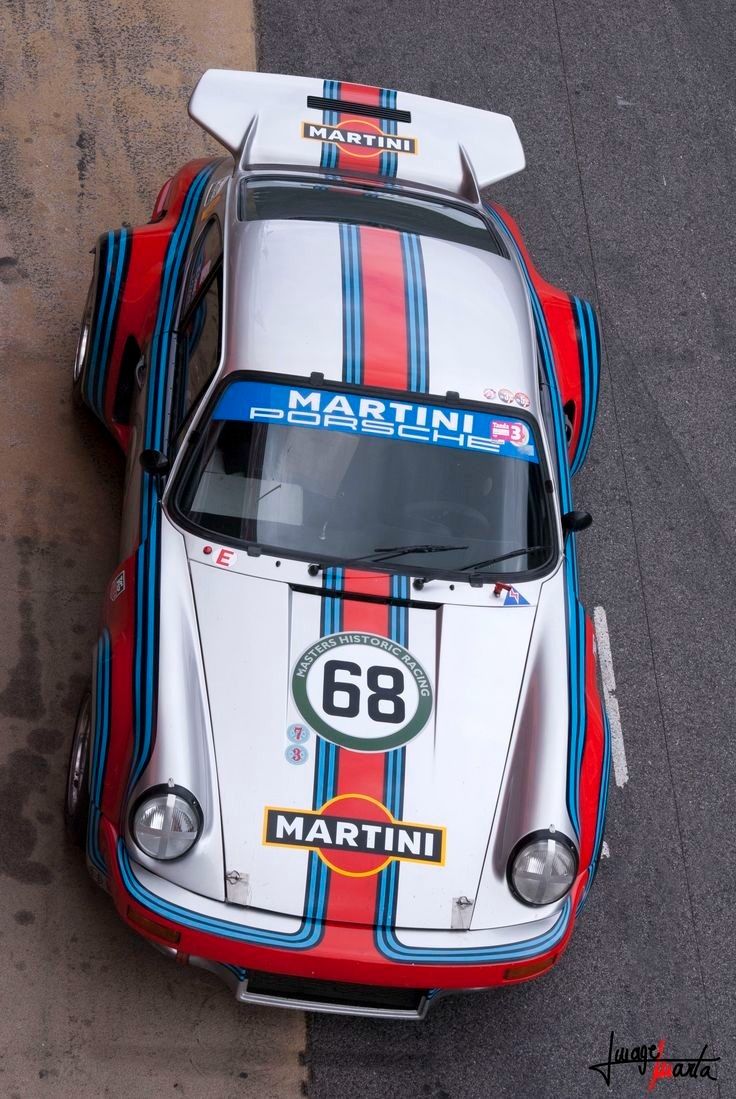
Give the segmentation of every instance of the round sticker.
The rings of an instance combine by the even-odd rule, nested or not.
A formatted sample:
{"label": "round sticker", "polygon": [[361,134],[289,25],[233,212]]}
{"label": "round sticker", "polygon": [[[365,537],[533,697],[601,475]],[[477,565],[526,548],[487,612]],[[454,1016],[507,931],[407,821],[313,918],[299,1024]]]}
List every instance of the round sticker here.
{"label": "round sticker", "polygon": [[491,388],[486,388],[484,391],[484,397],[489,400],[492,401],[496,399],[497,393],[495,389]]}
{"label": "round sticker", "polygon": [[530,404],[530,397],[525,393],[520,391],[515,394],[514,399],[515,403],[521,407],[525,409],[529,408]]}
{"label": "round sticker", "polygon": [[287,730],[287,738],[293,743],[304,743],[310,738],[311,730],[304,724],[291,724]]}
{"label": "round sticker", "polygon": [[514,398],[514,394],[508,389],[503,389],[499,390],[498,395],[499,399],[504,402],[508,404],[512,402]]}
{"label": "round sticker", "polygon": [[290,744],[285,751],[285,756],[287,761],[295,765],[301,765],[307,762],[309,755],[307,748],[300,745]]}
{"label": "round sticker", "polygon": [[325,637],[308,648],[300,657],[292,673],[292,692],[297,709],[316,733],[341,747],[364,752],[387,751],[407,743],[420,733],[427,723],[432,710],[433,694],[429,676],[418,660],[397,642],[374,634],[345,632]]}

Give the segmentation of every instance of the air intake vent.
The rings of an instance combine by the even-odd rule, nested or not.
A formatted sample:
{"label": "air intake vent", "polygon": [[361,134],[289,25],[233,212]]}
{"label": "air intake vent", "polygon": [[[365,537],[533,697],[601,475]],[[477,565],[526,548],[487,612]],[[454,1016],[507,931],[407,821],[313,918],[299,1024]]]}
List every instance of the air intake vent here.
{"label": "air intake vent", "polygon": [[247,993],[303,1003],[321,1004],[338,1008],[344,1004],[364,1009],[393,1010],[419,1013],[427,992],[403,988],[390,988],[338,982],[330,982],[312,978],[292,977],[248,970]]}
{"label": "air intake vent", "polygon": [[391,121],[411,123],[411,112],[393,108],[373,106],[330,98],[307,96],[307,106],[312,109],[333,111],[344,114],[377,118]]}

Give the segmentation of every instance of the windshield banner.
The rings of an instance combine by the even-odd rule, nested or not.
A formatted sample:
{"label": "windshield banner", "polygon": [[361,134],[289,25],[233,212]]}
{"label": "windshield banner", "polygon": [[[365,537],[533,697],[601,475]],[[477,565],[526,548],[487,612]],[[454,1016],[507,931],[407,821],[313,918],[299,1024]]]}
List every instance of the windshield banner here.
{"label": "windshield banner", "polygon": [[460,449],[485,452],[537,463],[538,457],[534,437],[528,424],[522,419],[464,408],[421,403],[405,399],[379,398],[360,394],[290,386],[260,381],[235,381],[222,395],[215,410],[214,419],[277,424],[388,438]]}

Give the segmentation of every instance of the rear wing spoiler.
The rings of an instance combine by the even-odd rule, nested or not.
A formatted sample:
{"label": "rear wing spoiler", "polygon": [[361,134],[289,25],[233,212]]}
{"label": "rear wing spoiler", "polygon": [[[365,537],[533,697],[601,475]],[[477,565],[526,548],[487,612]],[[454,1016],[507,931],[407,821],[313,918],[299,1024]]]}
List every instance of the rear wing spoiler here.
{"label": "rear wing spoiler", "polygon": [[525,168],[524,152],[513,121],[507,116],[431,98],[363,85],[263,73],[210,69],[201,77],[188,104],[190,116],[231,152],[242,168],[310,168],[334,174],[392,178],[479,201],[479,190]]}

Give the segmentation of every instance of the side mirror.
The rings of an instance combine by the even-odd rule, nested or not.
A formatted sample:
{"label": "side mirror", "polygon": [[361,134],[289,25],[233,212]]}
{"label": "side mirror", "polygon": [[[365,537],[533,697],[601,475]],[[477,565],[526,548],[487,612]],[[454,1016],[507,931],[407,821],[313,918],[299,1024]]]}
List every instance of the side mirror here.
{"label": "side mirror", "polygon": [[563,515],[562,520],[562,526],[564,534],[580,532],[590,527],[593,521],[590,513],[581,511],[570,511]]}
{"label": "side mirror", "polygon": [[168,456],[161,451],[153,449],[146,449],[140,453],[140,464],[144,471],[155,478],[157,494],[160,498],[163,490],[164,480],[170,469],[170,461]]}
{"label": "side mirror", "polygon": [[144,471],[159,478],[165,477],[170,468],[170,462],[168,456],[159,450],[151,449],[145,449],[140,456],[140,463]]}

